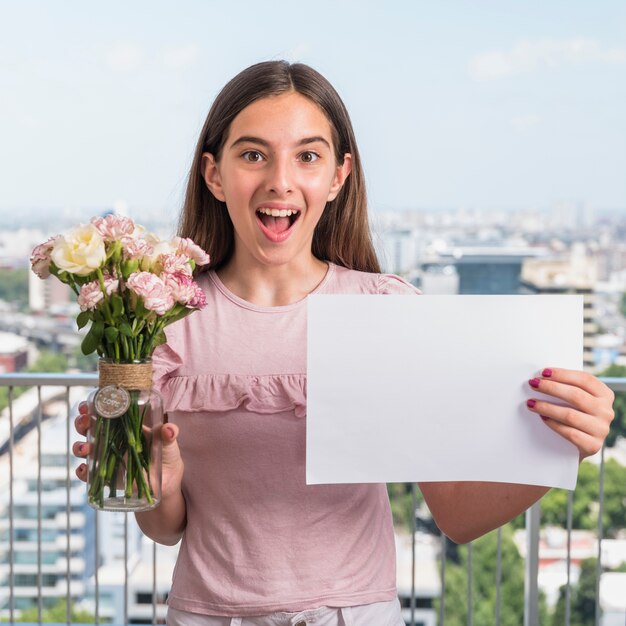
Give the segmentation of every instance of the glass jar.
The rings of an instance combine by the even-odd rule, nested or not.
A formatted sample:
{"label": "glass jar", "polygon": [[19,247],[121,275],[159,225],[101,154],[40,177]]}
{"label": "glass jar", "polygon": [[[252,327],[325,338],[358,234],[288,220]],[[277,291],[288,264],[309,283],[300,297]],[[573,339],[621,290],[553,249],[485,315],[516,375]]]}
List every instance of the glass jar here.
{"label": "glass jar", "polygon": [[99,366],[100,381],[98,389],[90,396],[91,424],[88,433],[89,452],[87,490],[89,505],[99,510],[134,512],[150,510],[158,505],[161,499],[161,473],[163,410],[162,398],[152,387],[152,367],[150,359],[135,361],[117,361],[110,359],[100,359]]}

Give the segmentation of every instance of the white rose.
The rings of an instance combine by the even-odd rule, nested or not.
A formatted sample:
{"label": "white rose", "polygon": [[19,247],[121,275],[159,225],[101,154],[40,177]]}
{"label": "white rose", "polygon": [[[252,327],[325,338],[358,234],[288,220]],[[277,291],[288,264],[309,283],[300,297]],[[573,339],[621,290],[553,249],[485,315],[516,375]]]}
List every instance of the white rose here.
{"label": "white rose", "polygon": [[101,267],[106,257],[104,241],[97,229],[92,224],[77,226],[66,234],[59,237],[55,244],[51,254],[52,261],[59,270],[82,276],[87,275]]}
{"label": "white rose", "polygon": [[145,239],[151,247],[151,250],[142,259],[140,263],[141,269],[145,271],[151,271],[159,274],[162,269],[161,259],[162,255],[176,254],[178,247],[178,245],[171,241],[164,241],[159,239],[154,235],[150,235]]}

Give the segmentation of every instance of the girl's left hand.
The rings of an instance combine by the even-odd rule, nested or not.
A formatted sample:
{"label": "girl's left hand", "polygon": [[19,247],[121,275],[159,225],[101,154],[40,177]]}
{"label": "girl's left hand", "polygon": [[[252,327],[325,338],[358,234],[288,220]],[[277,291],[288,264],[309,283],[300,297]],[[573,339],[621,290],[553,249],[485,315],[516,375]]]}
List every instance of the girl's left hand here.
{"label": "girl's left hand", "polygon": [[535,390],[563,401],[569,406],[564,406],[539,398],[532,398],[527,401],[528,408],[542,417],[546,425],[572,443],[578,448],[581,461],[585,458],[594,454],[600,450],[609,431],[610,424],[614,417],[613,405],[614,397],[613,391],[595,377],[587,372],[555,368],[547,368],[542,371],[542,378],[534,378],[529,381],[530,386]]}

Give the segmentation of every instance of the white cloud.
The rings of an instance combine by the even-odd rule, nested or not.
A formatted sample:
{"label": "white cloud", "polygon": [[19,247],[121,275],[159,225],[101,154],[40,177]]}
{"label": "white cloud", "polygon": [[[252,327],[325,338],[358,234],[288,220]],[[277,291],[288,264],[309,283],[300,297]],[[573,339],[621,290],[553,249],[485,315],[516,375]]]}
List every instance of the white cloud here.
{"label": "white cloud", "polygon": [[200,48],[194,44],[187,44],[182,46],[166,48],[162,53],[162,60],[165,67],[169,69],[182,69],[190,66],[194,64],[200,55]]}
{"label": "white cloud", "polygon": [[472,58],[468,65],[468,71],[471,77],[477,80],[491,80],[508,77],[517,74],[535,72],[545,68],[555,69],[564,65],[571,65],[585,63],[620,64],[626,64],[626,47],[604,47],[595,40],[583,38],[574,38],[570,39],[547,39],[532,41],[522,41],[518,43],[510,50],[495,50],[481,53]]}
{"label": "white cloud", "polygon": [[112,45],[105,53],[105,62],[111,69],[121,72],[134,72],[140,69],[143,64],[145,55],[142,47],[137,44],[126,42],[119,42]]}

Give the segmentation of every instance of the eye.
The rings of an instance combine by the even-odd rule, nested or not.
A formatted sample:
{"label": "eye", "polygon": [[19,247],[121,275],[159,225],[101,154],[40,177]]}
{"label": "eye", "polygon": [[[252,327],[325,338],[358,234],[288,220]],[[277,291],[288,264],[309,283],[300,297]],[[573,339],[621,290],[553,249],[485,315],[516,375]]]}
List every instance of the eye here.
{"label": "eye", "polygon": [[311,163],[317,161],[320,157],[317,153],[310,151],[306,151],[300,154],[300,160],[306,163]]}
{"label": "eye", "polygon": [[254,150],[250,150],[243,153],[242,156],[244,160],[253,163],[259,162],[264,159],[260,152]]}

